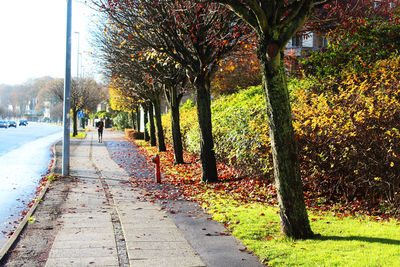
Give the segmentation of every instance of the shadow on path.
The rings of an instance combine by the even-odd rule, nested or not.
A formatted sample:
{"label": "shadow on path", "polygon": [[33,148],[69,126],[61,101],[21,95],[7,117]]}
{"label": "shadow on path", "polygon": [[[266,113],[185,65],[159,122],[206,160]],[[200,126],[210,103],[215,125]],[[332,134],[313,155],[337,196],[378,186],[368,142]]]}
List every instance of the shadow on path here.
{"label": "shadow on path", "polygon": [[[81,176],[77,175],[72,175],[72,177],[77,178],[84,180],[97,180],[100,178],[96,177]],[[128,183],[128,181],[123,179],[107,178],[103,178],[104,180],[109,181],[115,181],[124,183]]]}
{"label": "shadow on path", "polygon": [[319,240],[326,241],[324,240],[343,241],[360,241],[370,243],[378,243],[392,245],[400,245],[400,240],[390,239],[373,237],[355,236],[349,236],[345,237],[337,236],[322,236],[317,239]]}

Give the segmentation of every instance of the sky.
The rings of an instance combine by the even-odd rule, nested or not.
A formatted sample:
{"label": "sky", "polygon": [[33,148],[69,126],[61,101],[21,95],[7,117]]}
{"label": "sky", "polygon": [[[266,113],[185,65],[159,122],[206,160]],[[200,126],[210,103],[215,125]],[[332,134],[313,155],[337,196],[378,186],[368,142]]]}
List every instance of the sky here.
{"label": "sky", "polygon": [[[0,84],[6,84],[13,85],[22,84],[31,79],[40,77],[49,76],[56,78],[64,78],[65,73],[66,43],[66,32],[67,0],[2,0],[0,3]],[[88,43],[90,37],[88,32],[91,26],[91,17],[93,17],[93,11],[84,5],[81,0],[73,0],[72,5],[73,9],[72,14],[72,45],[71,52],[72,68],[71,72],[73,77],[77,75],[77,71],[78,39],[79,39],[79,50],[81,54],[79,58],[79,73],[83,73],[87,76],[93,76],[92,72],[96,69],[91,62],[90,52],[92,50]]]}

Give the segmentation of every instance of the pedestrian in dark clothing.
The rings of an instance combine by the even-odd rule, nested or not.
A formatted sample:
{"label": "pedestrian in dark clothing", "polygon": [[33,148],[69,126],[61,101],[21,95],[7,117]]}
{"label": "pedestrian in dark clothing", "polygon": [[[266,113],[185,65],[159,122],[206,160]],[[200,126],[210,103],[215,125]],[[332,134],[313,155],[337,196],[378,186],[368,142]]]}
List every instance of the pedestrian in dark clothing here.
{"label": "pedestrian in dark clothing", "polygon": [[98,135],[99,143],[102,143],[102,137],[103,133],[104,123],[102,118],[100,118],[100,121],[96,123],[96,127],[98,128]]}

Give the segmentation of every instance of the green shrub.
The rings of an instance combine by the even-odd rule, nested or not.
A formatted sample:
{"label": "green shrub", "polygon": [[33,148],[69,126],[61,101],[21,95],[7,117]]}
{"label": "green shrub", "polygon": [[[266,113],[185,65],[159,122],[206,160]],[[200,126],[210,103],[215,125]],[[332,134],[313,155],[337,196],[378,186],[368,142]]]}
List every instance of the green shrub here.
{"label": "green shrub", "polygon": [[[270,162],[267,128],[263,127],[258,127],[261,123],[267,121],[264,116],[265,112],[265,107],[261,88],[258,86],[243,90],[236,94],[222,96],[215,100],[212,105],[212,118],[216,157],[218,161],[227,163],[238,168],[243,175],[250,175],[262,177],[269,177],[270,171],[272,170]],[[192,103],[188,103],[180,108],[181,127],[184,149],[195,154],[199,154],[199,130],[196,107]],[[163,124],[165,128],[165,134],[167,142],[172,144],[172,139],[170,125],[170,114],[163,115]]]}
{"label": "green shrub", "polygon": [[232,165],[241,170],[242,174],[256,176],[269,177],[272,165],[270,160],[268,132],[268,128],[265,123],[266,121],[265,102],[263,98],[262,90],[259,85],[258,87],[251,87],[236,94],[222,97],[216,100],[212,106],[212,117],[216,156],[218,160]]}
{"label": "green shrub", "polygon": [[123,130],[126,128],[130,128],[130,121],[129,114],[125,112],[121,111],[122,112],[119,112],[117,116],[113,119],[113,121],[118,130]]}
{"label": "green shrub", "polygon": [[346,23],[328,33],[329,45],[321,51],[316,51],[302,61],[304,70],[307,74],[311,74],[320,77],[335,76],[339,75],[344,71],[351,69],[360,73],[365,72],[369,64],[372,64],[378,60],[384,60],[400,49],[400,35],[397,34],[400,30],[399,18],[392,19],[388,20],[384,18],[377,18],[373,19],[355,19],[350,23]]}
{"label": "green shrub", "polygon": [[[196,108],[190,98],[185,104],[181,105],[180,110],[180,124],[182,135],[182,141],[184,149],[195,154],[199,153],[199,134],[198,136],[199,131]],[[172,138],[171,121],[170,113],[162,115],[162,124],[164,128],[165,137],[165,141],[170,144],[173,144]],[[148,128],[149,130],[149,123]]]}

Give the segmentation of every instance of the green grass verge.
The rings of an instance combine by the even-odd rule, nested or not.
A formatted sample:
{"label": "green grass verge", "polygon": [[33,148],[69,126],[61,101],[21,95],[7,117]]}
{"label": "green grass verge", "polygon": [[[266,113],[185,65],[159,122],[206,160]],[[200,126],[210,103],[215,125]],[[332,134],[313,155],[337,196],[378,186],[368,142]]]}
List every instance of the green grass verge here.
{"label": "green grass verge", "polygon": [[85,139],[87,134],[86,132],[77,132],[79,133],[75,136],[71,136],[74,134],[72,133],[70,133],[70,137],[74,139]]}
{"label": "green grass verge", "polygon": [[208,203],[204,205],[215,220],[222,222],[231,230],[233,235],[241,240],[247,248],[260,257],[261,261],[273,266],[400,266],[400,223],[394,220],[387,222],[378,222],[368,217],[347,217],[325,213],[308,212],[312,230],[316,233],[321,234],[321,237],[311,240],[293,240],[283,239],[280,234],[280,229],[278,209],[257,203],[249,204],[238,203],[227,198],[223,195],[210,193],[203,197]]}

